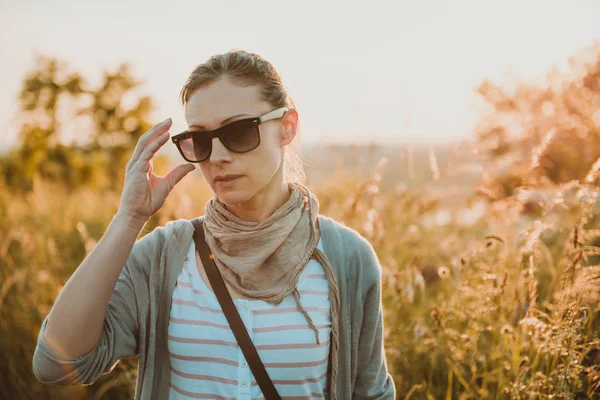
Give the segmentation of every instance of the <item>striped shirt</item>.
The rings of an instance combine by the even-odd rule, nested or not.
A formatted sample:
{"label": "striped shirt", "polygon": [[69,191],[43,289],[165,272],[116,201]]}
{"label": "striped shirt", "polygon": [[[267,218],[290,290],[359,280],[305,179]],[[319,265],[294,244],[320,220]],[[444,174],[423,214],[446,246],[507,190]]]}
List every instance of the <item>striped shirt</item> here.
{"label": "striped shirt", "polygon": [[[174,289],[168,329],[168,343],[171,365],[171,377],[170,400],[183,399],[235,399],[239,400],[264,399],[262,392],[254,378],[231,330],[214,293],[209,289],[200,275],[195,260],[195,245],[193,240]],[[328,295],[328,283],[321,265],[312,259],[302,271],[298,284],[301,302],[318,329],[320,345],[316,343],[314,331],[310,328],[305,318],[297,309],[294,299],[290,296],[277,306],[258,300],[237,299],[233,300],[267,371],[281,397],[288,399],[324,398],[328,365],[330,330],[330,303]],[[322,250],[322,241],[317,246]]]}

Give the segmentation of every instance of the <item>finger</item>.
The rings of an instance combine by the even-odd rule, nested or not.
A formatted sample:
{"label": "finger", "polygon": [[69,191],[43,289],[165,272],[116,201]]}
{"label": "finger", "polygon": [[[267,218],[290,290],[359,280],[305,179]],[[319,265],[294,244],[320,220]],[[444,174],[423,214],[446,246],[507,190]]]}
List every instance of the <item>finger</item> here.
{"label": "finger", "polygon": [[171,127],[172,123],[171,119],[169,117],[168,119],[156,125],[145,133],[140,137],[136,146],[133,154],[131,158],[131,165],[135,164],[138,159],[148,144],[167,131]]}
{"label": "finger", "polygon": [[169,137],[168,131],[166,132],[157,138],[157,139],[144,149],[138,159],[132,167],[130,167],[130,171],[138,171],[151,172],[152,168],[152,158],[161,146],[165,144]]}
{"label": "finger", "polygon": [[144,164],[153,158],[156,152],[169,140],[170,136],[168,132],[166,132],[159,136],[143,150],[138,160],[137,164]]}
{"label": "finger", "polygon": [[193,164],[182,164],[172,169],[165,177],[165,179],[168,183],[170,190],[189,173],[196,169]]}

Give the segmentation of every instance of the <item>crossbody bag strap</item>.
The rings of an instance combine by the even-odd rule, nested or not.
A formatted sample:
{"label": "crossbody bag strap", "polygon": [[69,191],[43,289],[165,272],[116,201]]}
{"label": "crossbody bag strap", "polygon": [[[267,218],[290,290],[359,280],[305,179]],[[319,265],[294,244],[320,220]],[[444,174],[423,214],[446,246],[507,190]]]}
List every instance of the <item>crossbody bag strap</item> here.
{"label": "crossbody bag strap", "polygon": [[211,252],[206,241],[202,221],[195,218],[192,222],[195,229],[194,238],[197,250],[213,290],[227,319],[232,331],[257,382],[267,400],[281,400],[281,399],[270,378],[264,366],[240,316],[228,291],[221,275],[214,261],[214,256]]}

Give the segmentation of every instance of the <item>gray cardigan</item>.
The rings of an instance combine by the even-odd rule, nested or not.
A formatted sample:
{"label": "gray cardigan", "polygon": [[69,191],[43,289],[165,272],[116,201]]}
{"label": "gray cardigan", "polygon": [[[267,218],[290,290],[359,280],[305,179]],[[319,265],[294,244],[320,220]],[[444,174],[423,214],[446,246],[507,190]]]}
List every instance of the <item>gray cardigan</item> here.
{"label": "gray cardigan", "polygon": [[[136,242],[119,277],[107,308],[102,333],[97,345],[87,354],[75,359],[61,359],[43,338],[48,316],[42,323],[33,359],[33,372],[41,382],[59,385],[92,384],[103,373],[110,372],[122,357],[139,355],[135,400],[168,399],[170,379],[170,361],[167,342],[167,333],[172,295],[176,280],[193,239],[194,226],[187,220],[176,220],[156,229]],[[319,220],[325,255],[331,260],[340,291],[338,376],[337,389],[337,400],[354,399],[395,399],[394,383],[387,370],[383,344],[383,319],[381,301],[381,267],[372,246],[355,231],[327,217],[319,216]]]}

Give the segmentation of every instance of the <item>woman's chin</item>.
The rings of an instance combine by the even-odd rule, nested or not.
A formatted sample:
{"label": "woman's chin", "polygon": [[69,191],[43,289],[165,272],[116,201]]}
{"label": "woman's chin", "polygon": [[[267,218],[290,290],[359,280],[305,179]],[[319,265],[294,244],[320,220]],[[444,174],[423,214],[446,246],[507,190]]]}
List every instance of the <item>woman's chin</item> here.
{"label": "woman's chin", "polygon": [[228,206],[234,206],[245,203],[250,200],[251,196],[247,191],[240,189],[233,188],[231,189],[222,189],[216,188],[215,194],[219,200],[223,203]]}

